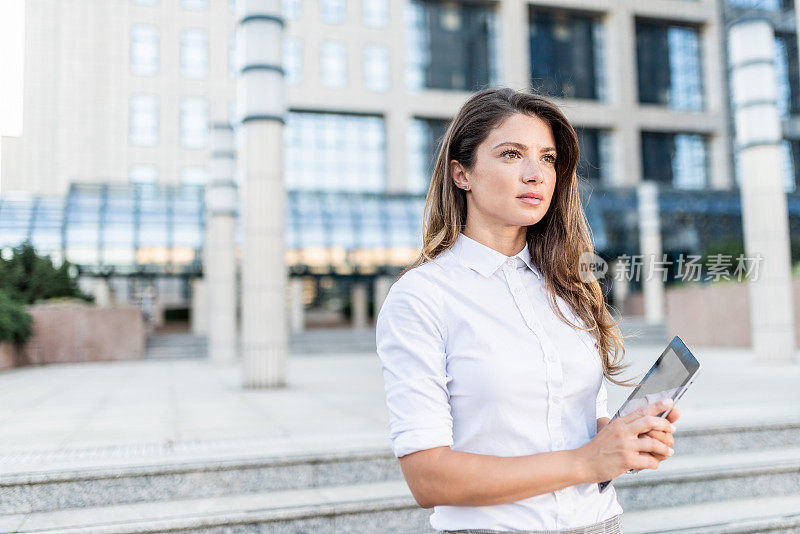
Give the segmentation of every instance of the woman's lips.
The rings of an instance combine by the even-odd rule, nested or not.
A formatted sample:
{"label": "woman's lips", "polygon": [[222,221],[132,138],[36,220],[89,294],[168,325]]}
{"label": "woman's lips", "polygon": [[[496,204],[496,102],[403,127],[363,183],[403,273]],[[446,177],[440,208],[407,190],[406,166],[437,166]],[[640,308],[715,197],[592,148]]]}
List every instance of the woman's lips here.
{"label": "woman's lips", "polygon": [[542,201],[541,199],[528,197],[518,197],[519,200],[527,204],[535,206],[540,204]]}

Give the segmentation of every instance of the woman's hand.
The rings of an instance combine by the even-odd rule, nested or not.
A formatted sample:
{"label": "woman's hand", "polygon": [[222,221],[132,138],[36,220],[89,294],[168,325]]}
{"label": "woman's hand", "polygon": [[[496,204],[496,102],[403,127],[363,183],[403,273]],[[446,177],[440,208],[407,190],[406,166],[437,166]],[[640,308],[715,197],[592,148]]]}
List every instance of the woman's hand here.
{"label": "woman's hand", "polygon": [[600,482],[610,480],[632,469],[657,469],[661,460],[671,456],[668,445],[661,439],[651,436],[649,432],[658,432],[655,436],[660,436],[667,440],[671,440],[674,429],[669,419],[678,420],[679,411],[672,417],[665,418],[656,416],[671,406],[673,400],[667,399],[643,407],[625,416],[614,420],[601,429],[591,441],[577,450],[579,457],[583,459],[588,482]]}
{"label": "woman's hand", "polygon": [[[648,436],[660,441],[669,447],[674,447],[674,439],[673,434],[654,429],[649,431],[641,436]],[[677,421],[681,414],[681,410],[674,406],[666,418],[672,425]],[[660,462],[668,458],[656,453],[649,453]]]}

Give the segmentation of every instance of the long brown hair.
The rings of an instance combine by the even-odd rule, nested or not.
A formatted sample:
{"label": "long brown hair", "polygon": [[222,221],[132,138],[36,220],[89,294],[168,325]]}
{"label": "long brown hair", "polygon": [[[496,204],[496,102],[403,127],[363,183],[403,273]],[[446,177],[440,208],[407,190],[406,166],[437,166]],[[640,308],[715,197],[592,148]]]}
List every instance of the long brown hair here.
{"label": "long brown hair", "polygon": [[[449,172],[449,162],[454,159],[468,170],[472,170],[476,162],[476,149],[488,136],[489,132],[516,112],[538,117],[550,125],[557,148],[555,192],[548,211],[538,223],[527,227],[526,238],[533,262],[542,272],[551,307],[562,321],[574,327],[592,333],[601,356],[604,376],[617,385],[630,386],[629,382],[614,379],[630,365],[621,363],[625,355],[624,339],[618,325],[607,308],[598,280],[584,281],[579,274],[580,258],[585,252],[594,253],[591,235],[579,194],[576,170],[579,154],[578,140],[574,129],[556,105],[541,95],[525,93],[508,88],[481,90],[467,100],[450,123],[441,144],[427,195],[424,213],[423,247],[417,259],[402,271],[401,275],[427,261],[431,261],[454,244],[467,219],[466,192],[455,185]],[[555,300],[555,295],[560,296],[583,322],[586,328],[571,323],[562,313]]]}

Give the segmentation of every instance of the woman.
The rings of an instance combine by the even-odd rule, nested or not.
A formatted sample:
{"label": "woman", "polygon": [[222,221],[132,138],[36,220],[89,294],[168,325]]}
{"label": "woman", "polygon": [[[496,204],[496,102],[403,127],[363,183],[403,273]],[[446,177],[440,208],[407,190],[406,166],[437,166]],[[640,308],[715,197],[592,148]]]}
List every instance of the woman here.
{"label": "woman", "polygon": [[451,122],[441,146],[427,196],[423,248],[419,257],[393,284],[377,318],[376,339],[385,382],[392,446],[413,495],[422,508],[434,508],[430,524],[441,532],[619,532],[619,506],[613,486],[599,494],[597,484],[633,469],[655,468],[671,454],[673,426],[681,411],[673,409],[668,420],[654,416],[665,408],[652,404],[609,424],[603,376],[620,385],[629,385],[613,378],[624,370],[617,353],[624,352],[620,331],[606,307],[597,280],[585,281],[579,275],[579,256],[594,251],[577,189],[578,144],[575,132],[559,109],[545,98],[507,89],[483,90],[469,98]]}

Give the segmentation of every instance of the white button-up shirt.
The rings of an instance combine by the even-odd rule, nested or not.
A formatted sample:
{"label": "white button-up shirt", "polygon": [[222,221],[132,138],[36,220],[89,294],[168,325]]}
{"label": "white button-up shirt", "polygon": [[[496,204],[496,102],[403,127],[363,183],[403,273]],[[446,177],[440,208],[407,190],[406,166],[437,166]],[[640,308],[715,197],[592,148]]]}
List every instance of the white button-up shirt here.
{"label": "white button-up shirt", "polygon": [[[592,336],[563,323],[550,308],[540,272],[531,261],[528,246],[511,258],[460,233],[455,245],[434,259],[407,272],[392,285],[376,321],[376,341],[384,378],[392,448],[396,457],[443,445],[458,451],[508,457],[579,448],[596,436],[596,419],[609,416],[600,358]],[[613,485],[600,494],[596,483],[584,483],[510,503],[484,506],[436,506],[429,522],[436,529],[558,530],[579,527],[599,522],[622,512]],[[584,325],[561,298],[556,299],[566,318],[576,324]]]}

